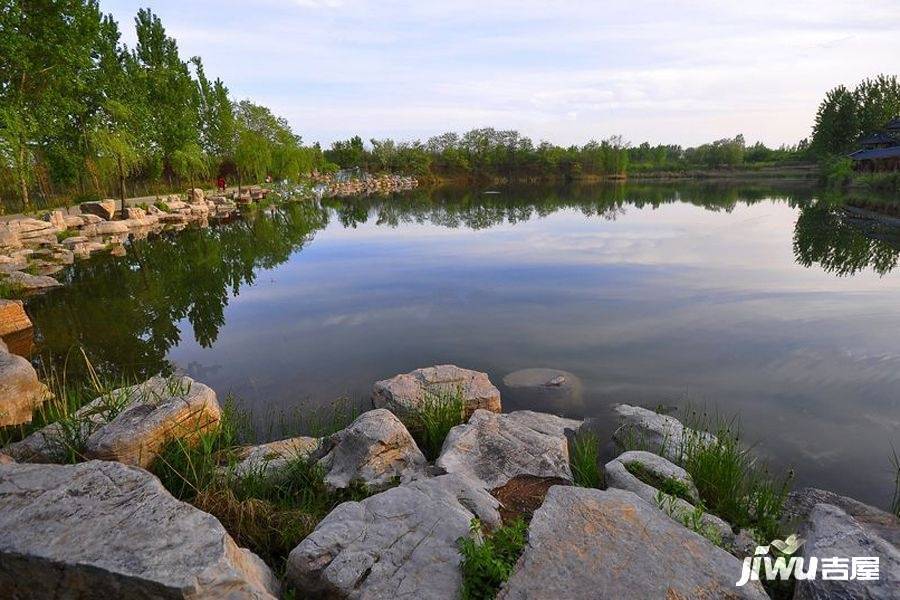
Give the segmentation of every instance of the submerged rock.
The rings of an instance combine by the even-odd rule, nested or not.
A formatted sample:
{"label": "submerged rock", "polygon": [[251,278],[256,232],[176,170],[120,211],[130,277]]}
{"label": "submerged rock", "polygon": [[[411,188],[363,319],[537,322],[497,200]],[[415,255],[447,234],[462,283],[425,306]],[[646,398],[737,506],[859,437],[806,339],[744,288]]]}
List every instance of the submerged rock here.
{"label": "submerged rock", "polygon": [[462,476],[445,475],[399,486],[357,502],[347,502],[338,506],[289,554],[286,578],[305,597],[352,598],[414,598],[442,600],[459,597],[462,584],[458,539],[468,534],[470,521],[477,517],[489,527],[499,526],[498,503],[487,492]]}
{"label": "submerged rock", "polygon": [[421,368],[408,373],[397,375],[390,379],[379,381],[374,384],[372,399],[375,408],[385,408],[400,416],[419,408],[430,399],[439,399],[448,394],[459,394],[463,401],[466,419],[478,408],[500,413],[501,409],[500,391],[490,382],[487,374],[458,367],[454,365],[438,365],[433,367]]}
{"label": "submerged rock", "polygon": [[8,352],[4,344],[0,352],[0,426],[16,425],[31,422],[33,411],[49,397],[50,393],[46,386],[38,380],[36,371],[28,360],[20,356]]}
{"label": "submerged rock", "polygon": [[275,598],[279,591],[278,580],[262,560],[247,550],[239,548],[215,518],[171,497],[156,477],[143,470],[112,462],[93,461],[72,466],[8,464],[0,467],[0,581],[3,596],[13,598],[245,598],[262,599]]}
{"label": "submerged rock", "polygon": [[319,465],[325,469],[325,483],[333,489],[344,489],[355,483],[361,483],[372,489],[382,489],[392,484],[395,479],[406,482],[424,473],[426,460],[403,423],[389,411],[384,409],[376,409],[362,414],[348,427],[324,439],[316,455]]}
{"label": "submerged rock", "polygon": [[512,575],[498,595],[498,599],[563,598],[607,599],[630,598],[666,599],[697,598],[768,599],[758,581],[736,588],[742,567],[741,562],[704,538],[668,518],[631,492],[556,486],[551,488],[542,507],[536,511],[530,525],[527,545]]}
{"label": "submerged rock", "polygon": [[580,378],[570,372],[556,369],[544,368],[527,368],[510,373],[503,378],[503,383],[517,405],[538,406],[549,412],[569,413],[573,411],[583,410],[583,384]]}
{"label": "submerged rock", "polygon": [[449,473],[457,473],[477,481],[487,489],[500,487],[516,476],[557,477],[568,481],[572,481],[566,432],[577,430],[580,422],[547,414],[528,411],[518,411],[507,414],[498,414],[483,410],[477,410],[466,424],[456,426],[450,430],[435,465]]}
{"label": "submerged rock", "polygon": [[709,433],[696,431],[686,427],[678,420],[673,417],[635,406],[622,404],[614,406],[614,410],[621,424],[612,437],[621,450],[629,450],[635,447],[653,452],[678,463],[685,442],[691,438],[707,442],[714,441],[715,437]]}
{"label": "submerged rock", "polygon": [[[809,513],[807,522],[800,532],[800,536],[805,539],[802,551],[807,568],[811,557],[816,557],[819,561],[817,578],[797,581],[794,600],[856,599],[879,600],[897,599],[900,589],[900,552],[897,547],[864,526],[842,509],[830,504],[815,504]],[[853,557],[878,557],[878,580],[849,580]],[[833,557],[846,559],[847,580],[823,579],[823,560]]]}

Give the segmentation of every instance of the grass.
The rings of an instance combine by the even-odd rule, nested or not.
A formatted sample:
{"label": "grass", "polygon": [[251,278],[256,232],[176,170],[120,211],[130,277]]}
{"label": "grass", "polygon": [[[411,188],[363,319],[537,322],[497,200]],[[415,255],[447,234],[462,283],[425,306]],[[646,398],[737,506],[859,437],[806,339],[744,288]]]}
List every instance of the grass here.
{"label": "grass", "polygon": [[4,277],[5,278],[0,279],[0,298],[9,299],[14,299],[21,298],[24,294],[25,290],[24,287],[19,284],[15,283]]}
{"label": "grass", "polygon": [[706,538],[715,545],[722,547],[723,542],[721,534],[717,529],[704,523],[703,518],[706,511],[702,503],[694,504],[692,510],[683,509],[678,506],[677,497],[658,489],[655,499],[657,507],[675,520],[681,522],[685,527]]}
{"label": "grass", "polygon": [[473,518],[470,527],[470,537],[460,539],[460,552],[462,556],[461,568],[463,577],[463,587],[461,595],[462,600],[481,600],[494,598],[501,585],[508,579],[527,541],[527,526],[524,520],[518,519],[491,532],[485,531],[480,521]]}
{"label": "grass", "polygon": [[684,500],[690,503],[694,502],[689,488],[683,481],[670,477],[663,477],[647,468],[644,464],[638,461],[633,461],[624,464],[625,469],[641,481],[668,495]]}
{"label": "grass", "polygon": [[160,210],[167,213],[172,211],[171,210],[169,206],[166,202],[162,201],[156,201],[155,203],[154,201],[154,206]]}
{"label": "grass", "polygon": [[421,405],[409,411],[403,418],[404,422],[420,449],[429,461],[435,460],[439,455],[445,440],[450,430],[455,426],[465,422],[465,402],[462,390],[458,389],[438,389],[431,391],[427,391]]}
{"label": "grass", "polygon": [[61,242],[67,238],[74,237],[79,235],[78,231],[74,229],[65,229],[56,233],[57,242]]}
{"label": "grass", "polygon": [[[291,457],[275,476],[265,471],[265,466],[239,477],[233,471],[239,459],[240,443],[249,433],[249,419],[234,409],[233,400],[225,403],[219,427],[201,434],[190,443],[180,439],[171,441],[159,456],[152,469],[166,488],[175,496],[215,516],[239,545],[250,549],[278,571],[283,571],[287,555],[335,507],[343,501],[365,499],[371,492],[359,484],[340,491],[329,490],[324,481],[324,471],[304,454]],[[339,428],[338,417],[323,419],[332,427]]]}
{"label": "grass", "polygon": [[[686,428],[680,455],[680,463],[691,476],[702,500],[710,511],[737,527],[750,529],[761,543],[768,543],[779,536],[781,516],[793,476],[792,472],[781,478],[771,475],[766,466],[759,463],[752,450],[741,442],[740,426],[736,419],[725,420],[694,411]],[[715,441],[708,441],[700,432],[707,432],[716,435]]]}
{"label": "grass", "polygon": [[599,452],[600,448],[599,437],[594,432],[585,432],[575,436],[570,443],[569,452],[570,465],[575,485],[582,487],[595,488],[601,487],[603,480],[599,465]]}

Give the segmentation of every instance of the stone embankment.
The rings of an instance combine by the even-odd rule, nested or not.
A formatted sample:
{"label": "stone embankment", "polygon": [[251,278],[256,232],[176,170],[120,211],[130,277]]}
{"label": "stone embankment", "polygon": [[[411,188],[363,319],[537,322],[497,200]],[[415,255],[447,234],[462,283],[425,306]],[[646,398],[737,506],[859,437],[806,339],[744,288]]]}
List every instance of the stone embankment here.
{"label": "stone embankment", "polygon": [[182,196],[175,194],[161,197],[155,204],[144,207],[127,207],[122,211],[117,209],[119,203],[114,200],[83,203],[79,207],[78,214],[68,214],[62,210],[55,210],[38,219],[28,217],[16,218],[0,224],[0,283],[20,293],[37,293],[58,287],[60,283],[52,277],[79,259],[86,258],[97,252],[125,253],[125,240],[130,237],[138,239],[165,229],[181,229],[192,223],[206,225],[210,217],[227,216],[237,209],[236,203],[223,196],[206,197],[200,188],[188,191],[185,202]]}
{"label": "stone embankment", "polygon": [[[499,593],[500,598],[699,598],[768,599],[758,580],[736,587],[748,549],[738,542],[742,533],[714,520],[731,537],[716,541],[690,527],[678,511],[698,512],[698,488],[672,452],[671,440],[701,434],[673,419],[639,407],[621,405],[615,409],[617,456],[605,464],[605,490],[573,486],[570,449],[597,424],[529,411],[503,413],[499,394],[485,374],[442,364],[376,383],[372,394],[375,406],[344,429],[322,439],[301,437],[245,448],[235,471],[275,477],[290,458],[315,462],[332,489],[364,484],[373,493],[361,501],[342,502],[289,554],[283,585],[296,598],[458,598],[463,585],[459,539],[470,535],[470,523],[477,518],[489,531],[502,523],[497,488],[522,477],[552,481],[529,522],[525,549]],[[175,499],[144,469],[153,463],[162,444],[216,427],[220,413],[213,390],[184,377],[156,378],[124,390],[113,416],[103,418],[100,398],[84,409],[85,463],[58,466],[60,429],[51,425],[0,451],[0,588],[18,598],[57,597],[88,597],[193,598],[274,598],[281,592],[271,569],[249,551],[240,549],[215,518]],[[792,493],[785,510],[791,528],[809,540],[803,555],[879,556],[881,578],[876,581],[799,581],[795,598],[892,598],[900,587],[900,521],[891,514],[830,492],[808,489]],[[436,461],[429,465],[399,416],[437,397],[446,389],[456,389],[469,418],[451,430]],[[683,503],[674,512],[661,509],[652,482],[672,480],[683,489]],[[650,441],[650,451],[623,451],[623,439]],[[641,482],[628,467],[638,463],[649,478]]]}
{"label": "stone embankment", "polygon": [[344,197],[364,195],[387,194],[410,190],[418,187],[418,181],[415,177],[392,174],[369,175],[365,174],[360,177],[353,177],[345,179],[339,179],[331,174],[322,174],[314,173],[311,181],[324,187],[323,196],[328,197]]}

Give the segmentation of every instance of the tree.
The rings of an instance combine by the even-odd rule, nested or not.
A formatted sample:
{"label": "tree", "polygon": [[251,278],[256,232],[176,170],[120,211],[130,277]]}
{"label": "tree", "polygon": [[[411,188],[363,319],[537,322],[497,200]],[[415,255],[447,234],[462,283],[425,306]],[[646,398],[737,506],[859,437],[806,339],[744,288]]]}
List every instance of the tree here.
{"label": "tree", "polygon": [[857,114],[856,96],[844,86],[840,85],[827,92],[824,99],[818,108],[814,123],[811,144],[814,151],[821,156],[844,153],[851,148],[859,136],[860,129]]}

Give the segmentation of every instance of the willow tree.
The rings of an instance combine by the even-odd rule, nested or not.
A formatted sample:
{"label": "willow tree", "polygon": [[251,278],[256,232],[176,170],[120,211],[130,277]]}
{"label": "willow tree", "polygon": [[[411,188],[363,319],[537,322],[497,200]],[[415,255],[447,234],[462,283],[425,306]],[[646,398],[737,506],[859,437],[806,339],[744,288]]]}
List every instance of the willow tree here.
{"label": "willow tree", "polygon": [[191,188],[194,189],[195,177],[207,178],[210,172],[208,159],[200,145],[194,142],[189,142],[173,152],[170,159],[173,170],[180,178],[189,180]]}

